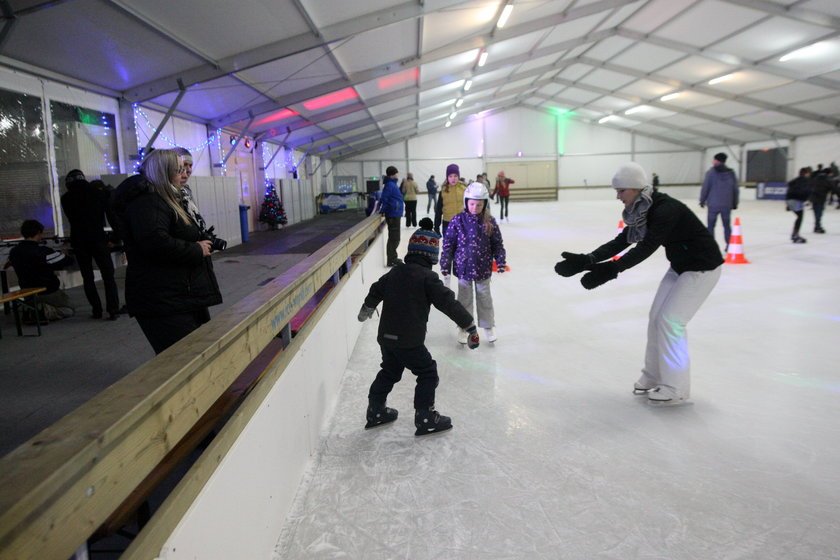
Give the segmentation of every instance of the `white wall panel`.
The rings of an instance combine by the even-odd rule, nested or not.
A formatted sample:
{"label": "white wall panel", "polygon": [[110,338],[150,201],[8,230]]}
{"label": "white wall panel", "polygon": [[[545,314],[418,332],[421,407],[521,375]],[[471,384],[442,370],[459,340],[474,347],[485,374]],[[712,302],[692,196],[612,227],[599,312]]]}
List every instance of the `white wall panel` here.
{"label": "white wall panel", "polygon": [[681,184],[702,182],[701,169],[701,152],[664,152],[655,154],[636,154],[635,161],[641,165],[645,170],[650,180],[652,173],[657,173],[662,184],[677,183]]}
{"label": "white wall panel", "polygon": [[629,133],[570,119],[565,129],[564,146],[566,155],[579,154],[590,154],[624,152],[630,153],[631,147],[631,137]]}
{"label": "white wall panel", "polygon": [[565,156],[560,159],[559,180],[559,187],[610,185],[616,169],[622,164],[630,160],[629,155],[599,155],[577,156]]}
{"label": "white wall panel", "polygon": [[691,150],[689,148],[663,140],[659,140],[648,136],[643,136],[636,133],[634,140],[634,147],[636,152],[651,151],[661,151],[666,152]]}
{"label": "white wall panel", "polygon": [[515,156],[520,152],[525,156],[553,156],[556,152],[557,143],[555,117],[531,110],[522,108],[516,108],[484,119],[485,125],[485,143],[487,157],[508,157]]}
{"label": "white wall panel", "polygon": [[484,156],[484,150],[482,124],[480,119],[474,119],[445,129],[442,122],[440,131],[409,139],[409,157],[420,159],[430,157],[472,158]]}
{"label": "white wall panel", "polygon": [[793,178],[800,168],[808,166],[815,168],[817,164],[821,163],[826,167],[832,162],[840,163],[840,134],[835,133],[825,135],[802,137],[798,138],[795,143],[795,149],[793,155],[793,166],[790,178]]}
{"label": "white wall panel", "polygon": [[396,160],[405,159],[405,148],[403,140],[393,144],[385,146],[369,152],[360,155],[358,159],[392,160]]}

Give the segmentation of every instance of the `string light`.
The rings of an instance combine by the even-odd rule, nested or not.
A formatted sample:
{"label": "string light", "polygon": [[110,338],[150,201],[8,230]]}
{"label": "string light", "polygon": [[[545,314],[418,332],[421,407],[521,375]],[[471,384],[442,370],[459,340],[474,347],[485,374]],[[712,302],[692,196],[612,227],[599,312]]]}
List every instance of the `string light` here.
{"label": "string light", "polygon": [[[162,139],[169,147],[183,147],[192,153],[196,159],[202,151],[208,148],[211,143],[216,141],[221,154],[221,147],[220,140],[222,133],[222,129],[217,129],[215,133],[204,142],[195,146],[185,146],[177,142],[163,133],[159,134],[158,139]],[[133,104],[134,116],[134,125],[135,133],[138,149],[141,150],[145,147],[145,143],[140,139],[140,126],[138,126],[138,116],[144,120],[148,130],[154,131],[158,129],[151,121],[149,117],[138,104]],[[134,163],[132,171],[136,173],[142,160],[142,156]],[[222,166],[223,171],[226,171],[226,166]]]}

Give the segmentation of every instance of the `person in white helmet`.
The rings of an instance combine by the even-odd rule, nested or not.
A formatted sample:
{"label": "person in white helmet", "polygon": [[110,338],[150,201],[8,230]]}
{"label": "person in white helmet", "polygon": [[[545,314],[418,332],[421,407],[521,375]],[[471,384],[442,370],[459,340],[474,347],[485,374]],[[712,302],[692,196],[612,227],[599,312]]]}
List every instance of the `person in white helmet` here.
{"label": "person in white helmet", "polygon": [[[449,223],[445,233],[440,261],[441,272],[445,277],[452,273],[458,280],[458,301],[472,314],[477,317],[478,327],[484,328],[488,343],[496,340],[494,311],[490,285],[493,261],[497,263],[497,272],[505,272],[506,254],[500,230],[496,220],[488,213],[489,191],[483,183],[474,182],[468,186],[464,193],[464,211],[454,216]],[[467,344],[467,332],[460,329],[458,342]],[[473,292],[475,292],[476,308],[477,313],[473,313]]]}
{"label": "person in white helmet", "polygon": [[[654,192],[642,167],[632,162],[621,166],[611,181],[617,197],[624,205],[623,220],[626,226],[615,238],[587,254],[562,252],[563,261],[556,263],[555,272],[567,278],[587,270],[581,279],[583,287],[590,290],[616,278],[618,274],[638,264],[652,255],[660,246],[664,247],[670,266],[660,283],[649,313],[646,353],[642,375],[634,386],[634,394],[646,396],[651,404],[677,404],[688,399],[690,392],[690,366],[686,330],[687,324],[707,298],[719,280],[724,259],[713,236],[691,209],[681,202],[661,192]],[[610,259],[632,244],[636,245],[618,260]]]}

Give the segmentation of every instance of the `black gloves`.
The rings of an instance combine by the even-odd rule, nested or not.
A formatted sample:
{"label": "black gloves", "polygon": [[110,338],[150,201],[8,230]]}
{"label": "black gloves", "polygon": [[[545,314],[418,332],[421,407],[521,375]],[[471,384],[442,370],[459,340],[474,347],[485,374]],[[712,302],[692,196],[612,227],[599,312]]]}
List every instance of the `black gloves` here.
{"label": "black gloves", "polygon": [[595,263],[594,258],[591,254],[579,254],[566,252],[562,252],[561,255],[565,260],[558,262],[555,266],[555,272],[560,275],[566,277],[570,277],[585,270]]}
{"label": "black gloves", "polygon": [[467,330],[468,335],[468,339],[467,345],[469,349],[475,349],[479,347],[479,337],[475,325],[471,325]]}
{"label": "black gloves", "polygon": [[376,308],[370,308],[363,304],[359,312],[358,317],[358,321],[363,322],[371,317],[375,309]]}
{"label": "black gloves", "polygon": [[616,278],[618,274],[618,264],[614,261],[607,261],[607,262],[596,264],[581,279],[581,285],[586,289],[590,290]]}
{"label": "black gloves", "polygon": [[699,205],[701,208],[705,208],[705,202],[700,202]]}

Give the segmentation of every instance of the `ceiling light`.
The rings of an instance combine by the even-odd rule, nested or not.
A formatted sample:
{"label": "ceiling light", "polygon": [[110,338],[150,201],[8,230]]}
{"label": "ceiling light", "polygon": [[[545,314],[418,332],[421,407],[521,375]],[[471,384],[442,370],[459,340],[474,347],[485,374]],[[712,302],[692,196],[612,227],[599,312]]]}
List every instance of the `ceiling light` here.
{"label": "ceiling light", "polygon": [[613,119],[615,117],[612,115],[608,115],[598,120],[598,124],[602,124],[608,121]]}
{"label": "ceiling light", "polygon": [[678,97],[679,97],[680,93],[678,91],[677,93],[673,93],[665,95],[660,98],[660,101],[667,101],[672,100]]}
{"label": "ceiling light", "polygon": [[453,111],[454,112],[450,113],[449,118],[451,120],[455,120],[453,119],[457,116],[457,112]]}
{"label": "ceiling light", "polygon": [[511,13],[513,8],[513,4],[508,3],[504,8],[500,17],[497,23],[497,28],[502,28],[506,23]]}
{"label": "ceiling light", "polygon": [[478,67],[483,67],[485,64],[488,56],[488,52],[486,51],[482,51],[479,58],[478,63]]}
{"label": "ceiling light", "polygon": [[452,122],[448,120],[447,122],[446,120],[445,127],[450,127],[452,123]]}
{"label": "ceiling light", "polygon": [[646,108],[643,106],[639,106],[626,110],[624,114],[626,115],[630,115],[644,110]]}
{"label": "ceiling light", "polygon": [[456,101],[455,106],[456,108],[460,107],[463,104],[464,100],[465,99],[461,98]]}
{"label": "ceiling light", "polygon": [[472,85],[473,81],[471,80],[466,80],[465,84],[464,85],[464,90],[465,92],[469,91]]}
{"label": "ceiling light", "polygon": [[825,47],[825,43],[819,42],[793,51],[779,58],[779,62],[785,62],[796,58],[800,58],[815,55]]}
{"label": "ceiling light", "polygon": [[715,84],[730,80],[734,78],[734,74],[728,74],[711,80],[709,80],[708,84],[711,85],[715,85]]}

